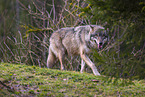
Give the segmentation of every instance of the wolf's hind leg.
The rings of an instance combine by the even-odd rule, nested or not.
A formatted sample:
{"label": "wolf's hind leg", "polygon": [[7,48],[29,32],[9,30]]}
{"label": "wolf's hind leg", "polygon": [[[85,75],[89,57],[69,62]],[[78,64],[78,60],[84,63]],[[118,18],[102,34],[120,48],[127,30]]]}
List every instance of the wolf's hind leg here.
{"label": "wolf's hind leg", "polygon": [[47,60],[47,68],[51,68],[52,67],[54,63],[56,58],[53,52],[49,49],[49,54]]}

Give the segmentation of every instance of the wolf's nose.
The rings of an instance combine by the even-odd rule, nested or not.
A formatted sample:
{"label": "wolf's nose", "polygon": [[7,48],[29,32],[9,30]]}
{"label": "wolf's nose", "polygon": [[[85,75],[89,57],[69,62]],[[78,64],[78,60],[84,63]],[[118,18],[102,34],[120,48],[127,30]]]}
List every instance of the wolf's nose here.
{"label": "wolf's nose", "polygon": [[102,45],[102,42],[100,42],[99,45]]}

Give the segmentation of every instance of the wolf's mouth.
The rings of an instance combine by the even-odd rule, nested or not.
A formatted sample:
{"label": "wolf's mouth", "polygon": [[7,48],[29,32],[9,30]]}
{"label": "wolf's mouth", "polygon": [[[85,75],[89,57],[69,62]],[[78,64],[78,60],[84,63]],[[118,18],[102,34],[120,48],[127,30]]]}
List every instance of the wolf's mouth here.
{"label": "wolf's mouth", "polygon": [[98,46],[99,49],[102,49],[103,46],[102,43],[99,43]]}
{"label": "wolf's mouth", "polygon": [[102,45],[98,45],[98,48],[101,49],[102,47]]}

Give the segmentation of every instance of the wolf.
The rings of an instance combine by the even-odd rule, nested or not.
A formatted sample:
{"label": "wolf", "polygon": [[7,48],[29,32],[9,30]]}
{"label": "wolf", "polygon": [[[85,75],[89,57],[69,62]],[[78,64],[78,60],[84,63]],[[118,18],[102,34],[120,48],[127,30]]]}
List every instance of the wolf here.
{"label": "wolf", "polygon": [[81,68],[80,72],[82,73],[84,69],[85,63],[91,68],[95,76],[96,75],[100,75],[100,74],[97,69],[94,63],[89,59],[88,54],[90,54],[92,51],[92,49],[98,49],[98,50],[102,49],[103,45],[107,40],[106,33],[106,29],[105,31],[104,27],[97,25],[83,25],[85,26],[70,27],[58,29],[57,31],[53,32],[50,38],[49,55],[48,53],[47,64],[47,68],[50,68],[54,63],[56,59],[59,59],[61,66],[61,70],[64,70],[63,61],[64,63],[64,57],[67,55],[71,56],[80,55],[81,59]]}

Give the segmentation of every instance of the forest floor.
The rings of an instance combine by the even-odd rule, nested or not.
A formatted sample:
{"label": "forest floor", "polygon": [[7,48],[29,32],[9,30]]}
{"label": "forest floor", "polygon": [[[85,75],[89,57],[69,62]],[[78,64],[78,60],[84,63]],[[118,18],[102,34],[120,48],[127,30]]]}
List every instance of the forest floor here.
{"label": "forest floor", "polygon": [[133,80],[131,81],[127,79],[123,79],[119,78],[119,79],[107,77],[105,76],[96,76],[92,74],[88,73],[81,73],[73,71],[62,71],[53,69],[41,68],[40,68],[36,66],[30,66],[26,65],[18,64],[0,63],[0,97],[73,97],[102,97],[130,97],[143,97],[145,94],[145,80]]}

